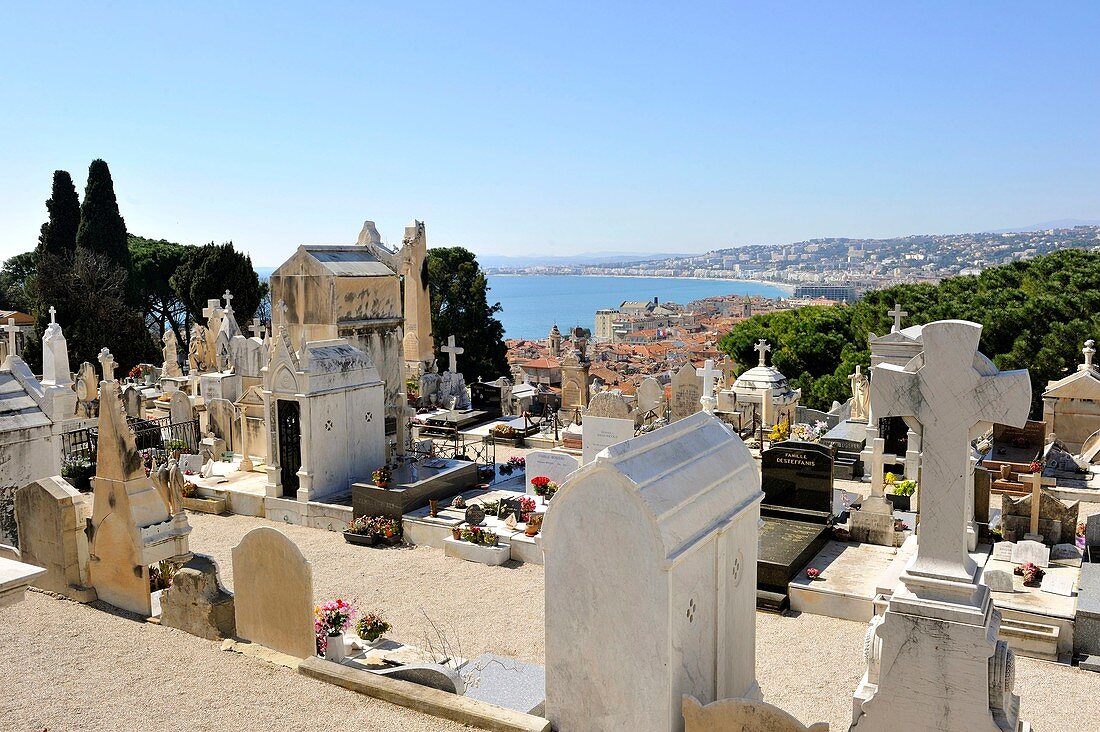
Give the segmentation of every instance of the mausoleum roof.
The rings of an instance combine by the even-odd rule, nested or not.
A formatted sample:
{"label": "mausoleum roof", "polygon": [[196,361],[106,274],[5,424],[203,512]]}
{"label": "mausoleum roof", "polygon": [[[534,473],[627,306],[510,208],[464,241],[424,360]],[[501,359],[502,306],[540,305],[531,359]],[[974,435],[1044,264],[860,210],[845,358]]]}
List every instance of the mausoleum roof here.
{"label": "mausoleum roof", "polygon": [[747,370],[736,379],[733,386],[733,391],[762,391],[769,388],[778,393],[785,393],[790,391],[788,380],[784,375],[772,366],[758,366]]}
{"label": "mausoleum roof", "polygon": [[384,263],[379,260],[369,248],[355,245],[304,245],[301,249],[307,254],[336,276],[393,276],[394,272]]}
{"label": "mausoleum roof", "polygon": [[[46,426],[53,424],[48,416],[43,412],[38,403],[10,369],[0,370],[0,433]],[[26,369],[21,359],[15,358],[9,362]]]}

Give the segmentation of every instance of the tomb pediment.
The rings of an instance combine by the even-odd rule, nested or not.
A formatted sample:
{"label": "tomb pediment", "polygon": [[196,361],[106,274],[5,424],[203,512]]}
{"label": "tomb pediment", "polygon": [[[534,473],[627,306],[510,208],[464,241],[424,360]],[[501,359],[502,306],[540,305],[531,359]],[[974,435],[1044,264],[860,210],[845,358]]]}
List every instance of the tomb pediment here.
{"label": "tomb pediment", "polygon": [[1089,370],[1082,370],[1060,380],[1049,382],[1042,398],[1058,398],[1063,399],[1067,398],[1088,399],[1100,401],[1100,374],[1090,368]]}

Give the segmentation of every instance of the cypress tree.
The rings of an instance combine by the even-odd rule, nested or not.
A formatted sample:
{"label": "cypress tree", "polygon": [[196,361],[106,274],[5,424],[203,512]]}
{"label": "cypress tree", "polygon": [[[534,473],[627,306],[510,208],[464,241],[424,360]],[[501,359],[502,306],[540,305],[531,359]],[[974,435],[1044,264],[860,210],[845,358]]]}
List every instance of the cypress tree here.
{"label": "cypress tree", "polygon": [[51,196],[46,202],[50,220],[43,224],[39,240],[39,253],[61,254],[74,252],[76,247],[77,233],[81,217],[80,202],[70,174],[66,171],[58,170],[54,172]]}
{"label": "cypress tree", "polygon": [[131,260],[125,223],[120,213],[109,168],[105,161],[97,159],[90,164],[85,194],[80,213],[80,222],[76,238],[77,247],[101,253],[120,266],[128,273],[131,268]]}

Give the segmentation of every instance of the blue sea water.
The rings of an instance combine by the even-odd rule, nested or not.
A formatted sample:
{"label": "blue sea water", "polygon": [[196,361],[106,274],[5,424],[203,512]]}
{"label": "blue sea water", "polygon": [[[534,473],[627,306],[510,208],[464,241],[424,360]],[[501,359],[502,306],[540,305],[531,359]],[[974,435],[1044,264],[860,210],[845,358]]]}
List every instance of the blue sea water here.
{"label": "blue sea water", "polygon": [[542,275],[520,276],[492,275],[488,277],[490,289],[488,299],[490,303],[499,302],[503,309],[497,316],[505,327],[505,338],[544,339],[555,322],[564,335],[568,329],[577,326],[593,329],[596,309],[616,308],[624,301],[659,299],[683,304],[703,298],[730,294],[755,295],[771,298],[788,296],[787,292],[775,286],[745,281],[635,277],[613,277]]}

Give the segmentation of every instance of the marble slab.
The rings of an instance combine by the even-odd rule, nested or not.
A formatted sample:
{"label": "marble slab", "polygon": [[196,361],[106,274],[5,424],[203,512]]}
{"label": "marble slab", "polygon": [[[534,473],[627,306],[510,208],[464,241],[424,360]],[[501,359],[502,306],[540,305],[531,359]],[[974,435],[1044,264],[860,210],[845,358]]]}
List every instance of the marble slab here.
{"label": "marble slab", "polygon": [[26,589],[36,579],[46,574],[47,570],[37,566],[5,558],[0,558],[0,607],[11,605],[22,600]]}
{"label": "marble slab", "polygon": [[494,704],[527,714],[542,715],[545,698],[545,669],[541,666],[490,653],[487,653],[460,666],[459,671],[467,682],[465,696]]}

